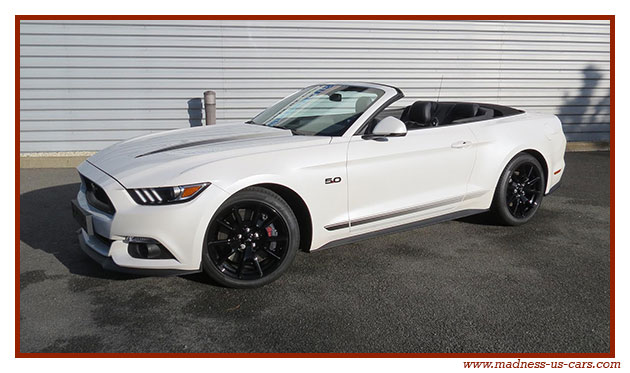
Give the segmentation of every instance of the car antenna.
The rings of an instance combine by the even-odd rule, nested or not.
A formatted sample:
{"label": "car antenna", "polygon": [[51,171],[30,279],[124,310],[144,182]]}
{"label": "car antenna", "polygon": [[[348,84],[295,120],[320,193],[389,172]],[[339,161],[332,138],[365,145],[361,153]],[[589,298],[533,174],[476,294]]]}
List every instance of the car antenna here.
{"label": "car antenna", "polygon": [[443,79],[443,75],[442,74],[440,84],[437,97],[437,102],[439,102],[441,91]]}

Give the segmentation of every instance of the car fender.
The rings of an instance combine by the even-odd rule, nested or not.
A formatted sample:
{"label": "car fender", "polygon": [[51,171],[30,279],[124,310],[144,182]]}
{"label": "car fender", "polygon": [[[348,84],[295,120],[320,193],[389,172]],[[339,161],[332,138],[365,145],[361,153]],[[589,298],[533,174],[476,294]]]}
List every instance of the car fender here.
{"label": "car fender", "polygon": [[[491,193],[484,197],[483,207],[488,208],[501,175],[508,163],[519,153],[525,151],[534,151],[540,154],[544,160],[547,171],[546,180],[550,180],[554,145],[557,140],[549,138],[546,133],[547,122],[558,120],[554,116],[545,114],[525,113],[520,115],[474,124],[471,127],[478,142],[477,161],[470,182],[470,190],[484,190]],[[551,185],[547,183],[547,191]]]}
{"label": "car fender", "polygon": [[537,147],[527,146],[525,144],[521,144],[518,146],[513,148],[508,154],[502,161],[501,165],[500,170],[495,176],[494,181],[494,185],[497,185],[502,174],[505,169],[510,161],[519,154],[523,152],[535,152],[541,155],[545,163],[540,166],[547,170],[547,175],[545,175],[545,183],[548,184],[549,176],[549,160],[544,151]]}

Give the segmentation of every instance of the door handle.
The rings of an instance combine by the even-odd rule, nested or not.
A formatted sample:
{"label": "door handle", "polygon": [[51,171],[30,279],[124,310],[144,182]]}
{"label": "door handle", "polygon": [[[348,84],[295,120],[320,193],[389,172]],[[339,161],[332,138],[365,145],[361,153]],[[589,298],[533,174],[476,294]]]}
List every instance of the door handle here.
{"label": "door handle", "polygon": [[464,140],[453,143],[451,146],[453,148],[466,148],[471,146],[472,145],[472,141],[467,140]]}

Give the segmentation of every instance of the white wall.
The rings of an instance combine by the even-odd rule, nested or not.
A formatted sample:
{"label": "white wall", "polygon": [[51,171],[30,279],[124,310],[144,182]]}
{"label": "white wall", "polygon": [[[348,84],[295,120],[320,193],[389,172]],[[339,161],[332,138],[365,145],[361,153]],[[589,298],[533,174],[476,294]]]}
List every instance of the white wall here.
{"label": "white wall", "polygon": [[222,21],[22,21],[20,29],[21,55],[21,152],[99,150],[117,141],[146,133],[200,124],[202,91],[217,91],[217,119],[248,119],[278,99],[306,85],[324,80],[364,80],[396,85],[408,95],[401,105],[420,99],[436,99],[442,76],[441,100],[462,100],[497,103],[560,115],[569,139],[574,141],[609,140],[609,21]]}

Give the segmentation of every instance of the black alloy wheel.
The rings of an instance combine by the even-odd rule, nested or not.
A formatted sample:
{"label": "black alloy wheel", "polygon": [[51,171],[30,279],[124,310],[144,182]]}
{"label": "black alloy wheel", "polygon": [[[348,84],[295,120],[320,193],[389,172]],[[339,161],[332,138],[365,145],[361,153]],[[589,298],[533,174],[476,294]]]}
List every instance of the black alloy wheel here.
{"label": "black alloy wheel", "polygon": [[531,155],[526,153],[520,153],[508,163],[498,183],[491,210],[499,223],[509,225],[520,225],[530,220],[541,205],[546,185],[544,173],[539,161]]}
{"label": "black alloy wheel", "polygon": [[292,261],[299,245],[299,230],[295,216],[286,202],[274,192],[261,188],[248,188],[229,199],[221,206],[209,225],[205,237],[203,258],[204,268],[209,275],[223,286],[244,288],[261,286],[278,278],[288,267]]}
{"label": "black alloy wheel", "polygon": [[543,191],[542,176],[539,169],[533,163],[523,163],[513,171],[508,181],[506,195],[506,201],[508,209],[513,216],[518,219],[526,218],[535,212],[541,198]]}

